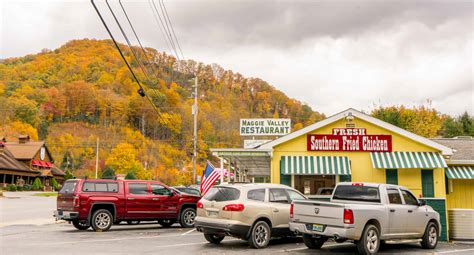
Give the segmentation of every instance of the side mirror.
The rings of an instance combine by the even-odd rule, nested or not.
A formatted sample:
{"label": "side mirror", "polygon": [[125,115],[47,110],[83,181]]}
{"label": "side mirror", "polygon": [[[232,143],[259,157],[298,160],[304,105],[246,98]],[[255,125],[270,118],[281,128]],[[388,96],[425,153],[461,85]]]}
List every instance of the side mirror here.
{"label": "side mirror", "polygon": [[424,200],[419,200],[418,202],[418,206],[425,206],[426,205],[426,201]]}

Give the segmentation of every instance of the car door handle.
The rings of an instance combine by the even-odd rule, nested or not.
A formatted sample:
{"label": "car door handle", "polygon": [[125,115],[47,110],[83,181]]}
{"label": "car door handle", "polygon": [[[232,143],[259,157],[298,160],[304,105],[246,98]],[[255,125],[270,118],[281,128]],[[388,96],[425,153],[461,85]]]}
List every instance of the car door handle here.
{"label": "car door handle", "polygon": [[408,213],[412,213],[414,211],[412,210],[408,210]]}
{"label": "car door handle", "polygon": [[273,212],[279,212],[279,210],[275,208],[274,210],[273,208]]}
{"label": "car door handle", "polygon": [[390,212],[395,212],[395,209],[390,209]]}
{"label": "car door handle", "polygon": [[160,199],[158,198],[152,198],[153,201],[158,201]]}
{"label": "car door handle", "polygon": [[135,198],[126,198],[129,200],[135,200]]}

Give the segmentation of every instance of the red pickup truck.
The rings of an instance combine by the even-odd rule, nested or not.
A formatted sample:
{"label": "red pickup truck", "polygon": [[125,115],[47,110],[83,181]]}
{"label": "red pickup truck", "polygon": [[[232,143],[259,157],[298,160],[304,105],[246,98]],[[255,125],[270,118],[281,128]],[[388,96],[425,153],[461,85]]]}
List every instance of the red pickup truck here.
{"label": "red pickup truck", "polygon": [[114,223],[118,223],[122,221],[152,221],[157,220],[163,227],[168,227],[177,222],[183,227],[189,228],[194,226],[194,219],[196,215],[196,203],[200,200],[199,196],[183,193],[156,181],[128,180],[91,180],[73,179],[65,182],[58,195],[57,202],[57,209],[54,213],[55,218],[72,222],[75,228],[81,230],[85,230],[91,227],[96,231],[107,231]]}

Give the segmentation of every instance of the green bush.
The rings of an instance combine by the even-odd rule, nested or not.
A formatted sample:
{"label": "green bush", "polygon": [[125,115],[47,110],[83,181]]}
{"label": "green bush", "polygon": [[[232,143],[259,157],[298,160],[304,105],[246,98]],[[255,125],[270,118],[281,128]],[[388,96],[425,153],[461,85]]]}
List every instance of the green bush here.
{"label": "green bush", "polygon": [[30,191],[32,189],[32,185],[26,184],[24,185],[23,186],[23,190],[26,191]]}
{"label": "green bush", "polygon": [[17,187],[17,191],[23,191],[23,187],[21,186],[17,186],[16,189]]}
{"label": "green bush", "polygon": [[133,172],[128,172],[126,176],[125,175],[125,179],[129,180],[133,180],[137,179],[137,178]]}
{"label": "green bush", "polygon": [[17,191],[17,186],[13,184],[8,184],[7,187],[7,191]]}
{"label": "green bush", "polygon": [[114,179],[115,175],[115,171],[109,166],[106,166],[102,173],[101,178],[104,179]]}
{"label": "green bush", "polygon": [[75,178],[72,174],[71,171],[67,170],[66,169],[64,179],[66,180],[70,179],[74,179]]}
{"label": "green bush", "polygon": [[58,191],[60,189],[60,185],[56,180],[54,177],[51,181],[51,186],[55,189],[53,190]]}
{"label": "green bush", "polygon": [[43,185],[40,179],[37,177],[34,181],[32,186],[32,190],[43,190]]}

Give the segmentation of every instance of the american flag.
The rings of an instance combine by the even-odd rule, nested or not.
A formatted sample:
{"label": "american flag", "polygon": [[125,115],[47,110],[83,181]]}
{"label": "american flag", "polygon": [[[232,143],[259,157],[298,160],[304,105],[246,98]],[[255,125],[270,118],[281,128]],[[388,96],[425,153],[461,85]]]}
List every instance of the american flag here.
{"label": "american flag", "polygon": [[207,192],[213,185],[221,176],[221,169],[216,168],[208,161],[205,169],[203,173],[200,189],[201,193],[202,196],[206,194]]}

